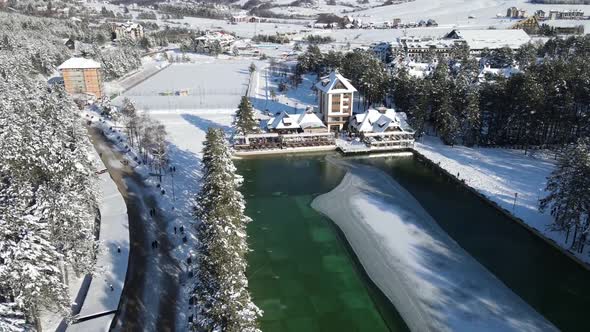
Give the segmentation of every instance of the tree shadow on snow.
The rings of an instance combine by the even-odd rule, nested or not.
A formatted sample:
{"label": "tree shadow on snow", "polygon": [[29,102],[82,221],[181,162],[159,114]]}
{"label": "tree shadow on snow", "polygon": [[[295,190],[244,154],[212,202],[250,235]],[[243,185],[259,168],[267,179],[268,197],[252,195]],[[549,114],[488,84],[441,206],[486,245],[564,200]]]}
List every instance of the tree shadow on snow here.
{"label": "tree shadow on snow", "polygon": [[198,128],[205,132],[211,127],[216,128],[221,128],[224,132],[229,133],[232,131],[232,127],[218,123],[192,114],[182,114],[181,117],[188,122]]}

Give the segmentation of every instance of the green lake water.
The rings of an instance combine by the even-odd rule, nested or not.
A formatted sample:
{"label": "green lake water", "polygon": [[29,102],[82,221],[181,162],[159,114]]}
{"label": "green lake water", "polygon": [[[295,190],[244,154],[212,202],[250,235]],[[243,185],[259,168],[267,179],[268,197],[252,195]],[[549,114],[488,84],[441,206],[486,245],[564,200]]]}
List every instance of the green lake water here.
{"label": "green lake water", "polygon": [[[321,156],[308,156],[247,159],[236,161],[237,170],[245,179],[242,191],[247,201],[247,213],[253,220],[248,229],[250,246],[248,278],[255,303],[265,311],[261,326],[264,332],[283,331],[407,331],[405,324],[395,309],[367,277],[337,227],[328,219],[315,212],[309,205],[315,196],[329,191],[338,185],[344,174],[341,170],[329,164]],[[387,172],[413,195],[445,230],[452,237],[475,258],[533,307],[563,331],[587,331],[586,311],[590,306],[590,273],[473,195],[412,157],[361,159],[357,161],[370,164]]]}

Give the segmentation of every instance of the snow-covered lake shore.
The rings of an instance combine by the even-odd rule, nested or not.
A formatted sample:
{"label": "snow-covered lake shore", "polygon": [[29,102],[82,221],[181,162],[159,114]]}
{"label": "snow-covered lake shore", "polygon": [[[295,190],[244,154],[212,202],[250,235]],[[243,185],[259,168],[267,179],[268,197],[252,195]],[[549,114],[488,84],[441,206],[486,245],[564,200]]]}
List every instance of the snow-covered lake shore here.
{"label": "snow-covered lake shore", "polygon": [[368,166],[348,165],[348,172],[339,186],[329,193],[317,197],[312,203],[312,207],[331,218],[342,230],[370,278],[394,304],[412,331],[549,331],[557,329],[514,293],[466,252],[438,226],[436,222],[404,188],[382,171]]}
{"label": "snow-covered lake shore", "polygon": [[571,241],[566,243],[566,233],[549,230],[553,220],[549,212],[541,213],[538,209],[539,199],[547,195],[545,190],[547,178],[555,167],[555,160],[545,155],[524,155],[523,150],[515,150],[487,148],[471,148],[463,146],[446,146],[437,137],[424,137],[415,146],[416,151],[452,175],[464,180],[466,185],[472,188],[540,233],[544,237],[586,264],[590,263],[590,248],[586,248],[583,253],[570,251]]}

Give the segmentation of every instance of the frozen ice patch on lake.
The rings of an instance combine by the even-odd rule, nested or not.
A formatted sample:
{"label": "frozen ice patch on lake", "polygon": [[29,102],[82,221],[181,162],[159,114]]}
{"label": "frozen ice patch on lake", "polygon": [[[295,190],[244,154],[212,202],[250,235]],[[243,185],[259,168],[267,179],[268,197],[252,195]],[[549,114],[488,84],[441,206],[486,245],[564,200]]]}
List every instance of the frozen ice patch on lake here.
{"label": "frozen ice patch on lake", "polygon": [[555,327],[520,298],[458,245],[404,188],[385,173],[373,167],[349,164],[347,173],[339,186],[329,193],[317,197],[312,203],[312,207],[331,218],[342,230],[369,276],[396,307],[412,331],[557,331]]}

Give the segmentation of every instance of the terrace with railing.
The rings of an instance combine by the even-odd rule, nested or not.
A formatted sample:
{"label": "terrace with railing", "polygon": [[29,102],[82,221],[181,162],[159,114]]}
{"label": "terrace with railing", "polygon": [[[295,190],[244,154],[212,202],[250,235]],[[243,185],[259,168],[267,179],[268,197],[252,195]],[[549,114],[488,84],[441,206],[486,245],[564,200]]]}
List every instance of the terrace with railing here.
{"label": "terrace with railing", "polygon": [[236,153],[251,152],[262,152],[272,150],[313,150],[319,148],[336,148],[334,134],[329,132],[313,132],[309,133],[303,133],[287,134],[271,133],[240,135],[234,136],[234,149]]}

